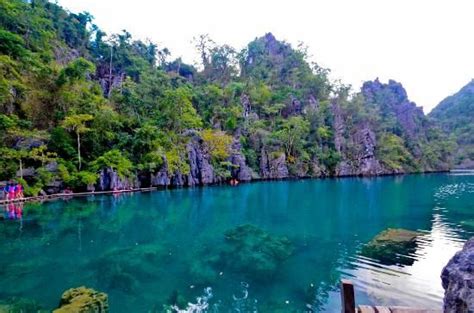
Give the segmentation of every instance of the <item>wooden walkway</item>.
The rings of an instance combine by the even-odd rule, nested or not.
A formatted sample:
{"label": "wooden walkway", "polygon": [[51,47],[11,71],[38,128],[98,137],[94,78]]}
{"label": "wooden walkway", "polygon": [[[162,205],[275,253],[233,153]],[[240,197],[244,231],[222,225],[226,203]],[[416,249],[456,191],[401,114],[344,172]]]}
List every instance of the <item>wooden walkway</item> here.
{"label": "wooden walkway", "polygon": [[387,306],[376,306],[360,305],[356,307],[355,302],[354,287],[351,281],[347,280],[341,280],[341,291],[342,313],[442,313],[442,310],[427,309],[395,306],[385,307]]}
{"label": "wooden walkway", "polygon": [[0,205],[4,205],[12,203],[35,202],[39,202],[62,198],[69,199],[75,197],[81,197],[98,195],[111,194],[115,194],[117,195],[138,192],[144,192],[153,191],[158,189],[158,187],[151,187],[147,188],[137,188],[125,190],[111,191],[84,192],[76,193],[65,193],[44,195],[44,196],[27,197],[11,200],[0,200]]}

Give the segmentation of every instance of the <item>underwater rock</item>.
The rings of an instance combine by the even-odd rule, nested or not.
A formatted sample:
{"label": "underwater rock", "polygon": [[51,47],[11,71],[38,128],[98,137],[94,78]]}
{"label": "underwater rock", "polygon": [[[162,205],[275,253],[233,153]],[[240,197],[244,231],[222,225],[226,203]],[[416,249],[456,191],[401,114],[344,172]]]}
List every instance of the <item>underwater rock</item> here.
{"label": "underwater rock", "polygon": [[442,285],[445,290],[444,303],[444,313],[461,313],[474,312],[474,237],[465,243],[463,249],[455,254],[453,258],[448,263],[443,270],[441,275]]}
{"label": "underwater rock", "polygon": [[190,274],[196,283],[201,284],[212,284],[219,277],[220,273],[233,272],[250,280],[258,280],[260,281],[270,279],[277,271],[279,267],[293,252],[293,247],[290,241],[286,237],[274,236],[255,226],[246,224],[236,227],[225,232],[225,239],[222,245],[209,246],[203,249],[190,268]]}
{"label": "underwater rock", "polygon": [[13,297],[5,301],[0,301],[0,313],[35,313],[48,312],[45,310],[41,310],[41,308],[36,301],[30,299]]}
{"label": "underwater rock", "polygon": [[72,288],[64,292],[62,296],[60,301],[59,308],[53,311],[55,313],[105,313],[109,311],[108,302],[108,298],[107,294],[100,292],[95,291],[94,289],[88,288],[82,286],[77,288]]}
{"label": "underwater rock", "polygon": [[173,290],[171,294],[167,300],[165,307],[171,310],[172,307],[175,307],[181,309],[179,310],[184,309],[187,307],[188,303],[183,295],[177,290]]}
{"label": "underwater rock", "polygon": [[292,255],[293,249],[291,242],[286,237],[272,236],[263,230],[253,225],[248,224],[239,226],[226,232],[225,233],[225,244],[221,256],[221,260],[225,260],[227,266],[236,271],[249,274],[249,277],[255,279],[266,279],[275,273],[281,263]]}
{"label": "underwater rock", "polygon": [[416,238],[423,233],[402,229],[393,229],[389,228],[375,236],[369,243],[364,246],[361,252],[362,255],[377,260],[381,263],[387,265],[413,265],[414,259],[410,256],[416,251],[417,245]]}
{"label": "underwater rock", "polygon": [[119,290],[126,292],[135,292],[139,282],[156,278],[164,267],[163,262],[165,262],[169,256],[168,252],[163,246],[159,245],[145,244],[147,245],[138,245],[126,248],[112,249],[106,252],[96,260],[91,263],[91,267],[96,271],[95,277],[97,278],[99,285],[105,288]]}

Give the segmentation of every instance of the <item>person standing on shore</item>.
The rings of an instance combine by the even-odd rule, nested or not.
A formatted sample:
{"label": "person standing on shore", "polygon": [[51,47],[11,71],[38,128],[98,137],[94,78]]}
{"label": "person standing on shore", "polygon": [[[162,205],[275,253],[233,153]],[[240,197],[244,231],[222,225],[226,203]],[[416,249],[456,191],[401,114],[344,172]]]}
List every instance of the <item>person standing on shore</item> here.
{"label": "person standing on shore", "polygon": [[8,197],[7,199],[11,201],[14,200],[15,200],[16,192],[16,185],[12,182],[9,183],[8,193]]}
{"label": "person standing on shore", "polygon": [[19,183],[18,183],[15,188],[15,199],[22,199],[24,196],[23,190],[23,186]]}
{"label": "person standing on shore", "polygon": [[3,189],[3,199],[8,200],[9,194],[10,183],[6,183],[6,184]]}

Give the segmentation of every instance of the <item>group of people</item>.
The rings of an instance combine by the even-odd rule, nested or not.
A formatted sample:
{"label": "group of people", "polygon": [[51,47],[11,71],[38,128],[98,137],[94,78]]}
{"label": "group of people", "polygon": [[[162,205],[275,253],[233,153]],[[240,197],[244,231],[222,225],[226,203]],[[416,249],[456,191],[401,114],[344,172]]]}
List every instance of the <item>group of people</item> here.
{"label": "group of people", "polygon": [[5,199],[10,201],[18,199],[22,199],[24,196],[23,191],[23,187],[20,183],[10,182],[4,187],[3,191],[5,195]]}

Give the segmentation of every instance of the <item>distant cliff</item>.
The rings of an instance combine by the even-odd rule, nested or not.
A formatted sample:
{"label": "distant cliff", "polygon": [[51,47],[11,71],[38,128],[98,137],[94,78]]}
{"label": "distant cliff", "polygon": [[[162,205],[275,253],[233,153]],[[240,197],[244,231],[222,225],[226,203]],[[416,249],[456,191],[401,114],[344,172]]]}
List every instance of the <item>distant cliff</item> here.
{"label": "distant cliff", "polygon": [[446,132],[456,139],[458,146],[455,153],[455,166],[463,168],[474,168],[474,79],[453,95],[448,97],[441,102],[430,112],[429,116],[437,121]]}

